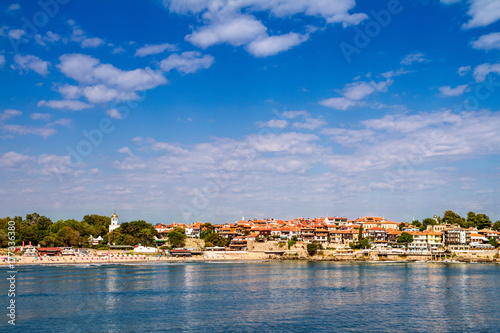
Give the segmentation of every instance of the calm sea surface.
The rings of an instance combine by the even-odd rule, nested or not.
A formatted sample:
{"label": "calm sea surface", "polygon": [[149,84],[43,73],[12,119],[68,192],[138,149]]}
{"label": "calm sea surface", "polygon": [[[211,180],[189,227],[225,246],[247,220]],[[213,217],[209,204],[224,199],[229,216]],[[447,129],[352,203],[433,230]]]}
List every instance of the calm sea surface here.
{"label": "calm sea surface", "polygon": [[[161,331],[184,332],[258,332],[262,331],[305,332],[375,331],[380,332],[500,332],[500,265],[492,264],[384,263],[292,262],[277,262],[259,263],[228,262],[224,263],[169,263],[142,265],[104,265],[96,267],[72,266],[18,266],[16,305],[17,323],[14,332],[157,332]],[[0,274],[4,275],[0,282],[2,309],[8,305],[6,277],[8,271],[2,267]],[[11,331],[4,309],[0,331]]]}

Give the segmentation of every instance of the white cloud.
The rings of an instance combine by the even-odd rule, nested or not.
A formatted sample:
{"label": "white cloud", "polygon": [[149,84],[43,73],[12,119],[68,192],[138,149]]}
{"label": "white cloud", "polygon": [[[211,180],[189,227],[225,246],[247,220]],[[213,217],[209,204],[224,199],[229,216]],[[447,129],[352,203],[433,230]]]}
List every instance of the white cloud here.
{"label": "white cloud", "polygon": [[56,33],[54,33],[50,31],[49,31],[45,34],[47,35],[43,37],[43,40],[50,43],[54,43],[60,40],[62,38]]}
{"label": "white cloud", "polygon": [[125,50],[123,47],[117,47],[113,49],[112,52],[114,54],[118,54],[126,51]]}
{"label": "white cloud", "polygon": [[210,55],[203,55],[197,51],[192,51],[188,52],[184,52],[180,55],[176,54],[172,54],[167,58],[161,61],[160,66],[160,70],[167,72],[173,69],[175,69],[184,74],[197,72],[200,69],[206,69],[210,67],[214,62],[214,58]]}
{"label": "white cloud", "polygon": [[86,38],[83,40],[82,40],[81,44],[80,44],[82,48],[96,48],[103,44],[104,42],[105,41],[97,37],[93,37],[95,38]]}
{"label": "white cloud", "polygon": [[29,134],[41,136],[45,138],[46,138],[53,135],[57,132],[55,129],[43,127],[35,127],[20,125],[16,125],[11,124],[7,125],[2,125],[1,127],[3,131],[14,134],[21,135],[25,135]]}
{"label": "white cloud", "polygon": [[149,69],[150,68],[126,71],[119,69],[110,64],[101,64],[99,60],[90,56],[81,54],[65,54],[59,58],[61,62],[57,66],[64,75],[79,82],[79,87],[65,85],[58,89],[65,98],[76,98],[82,94],[87,100],[93,103],[102,103],[114,100],[119,101],[138,99],[136,92],[151,89],[168,82],[160,72]]}
{"label": "white cloud", "polygon": [[299,110],[301,111],[286,111],[282,113],[283,117],[287,118],[288,119],[294,119],[298,117],[307,117],[309,114],[309,112],[304,110]]}
{"label": "white cloud", "polygon": [[395,71],[389,71],[381,74],[381,76],[387,79],[392,79],[390,78],[395,77],[403,75],[409,73],[410,73],[413,71],[405,70],[402,68],[401,68]]}
{"label": "white cloud", "polygon": [[14,30],[10,30],[8,33],[9,38],[16,40],[19,40],[25,33],[25,31],[21,29],[12,29]]}
{"label": "white cloud", "polygon": [[440,0],[440,2],[446,5],[448,5],[460,2],[463,0]]}
{"label": "white cloud", "polygon": [[458,72],[459,76],[463,76],[467,74],[471,69],[471,66],[462,66],[458,69],[457,74]]}
{"label": "white cloud", "polygon": [[26,163],[30,161],[30,157],[25,155],[11,151],[6,153],[5,153],[1,156],[0,157],[0,167],[5,168],[9,168],[16,169],[20,167]]}
{"label": "white cloud", "polygon": [[400,63],[404,65],[410,65],[416,62],[418,63],[422,63],[429,62],[431,61],[425,58],[425,54],[420,52],[416,52],[418,53],[412,53],[406,56],[402,59]]}
{"label": "white cloud", "polygon": [[74,100],[50,100],[48,101],[42,100],[37,103],[38,108],[39,107],[44,106],[57,109],[67,109],[73,111],[78,111],[90,108],[93,106],[91,105],[80,101]]}
{"label": "white cloud", "polygon": [[130,156],[134,156],[131,151],[129,147],[123,147],[119,149],[118,148],[118,152],[124,154],[126,154]]}
{"label": "white cloud", "polygon": [[339,110],[346,110],[358,104],[357,102],[343,97],[338,97],[334,98],[330,98],[326,99],[320,101],[319,104],[324,106],[327,107]]}
{"label": "white cloud", "polygon": [[122,115],[121,114],[118,110],[113,108],[114,109],[109,109],[105,112],[109,117],[113,119],[117,119],[121,120],[122,119]]}
{"label": "white cloud", "polygon": [[267,28],[259,21],[250,15],[238,15],[226,21],[219,22],[203,27],[189,35],[186,36],[186,40],[199,47],[204,49],[210,46],[223,43],[228,43],[234,46],[240,46],[248,43],[254,40],[260,36],[264,36]]}
{"label": "white cloud", "polygon": [[225,0],[220,1],[216,0],[204,0],[200,1],[180,0],[165,0],[164,4],[169,7],[170,11],[182,14],[196,14],[205,12],[213,16],[218,13],[226,13],[229,11],[235,12],[248,11],[252,12],[269,11],[276,16],[281,17],[290,17],[296,14],[304,14],[308,16],[318,16],[323,18],[329,23],[341,23],[345,26],[358,24],[369,16],[363,13],[348,14],[348,12],[354,8],[356,4],[355,0],[331,0],[327,1],[321,0],[276,0],[272,1],[266,0],[251,0],[236,2]]}
{"label": "white cloud", "polygon": [[439,89],[440,93],[444,96],[458,96],[463,94],[468,88],[468,84],[463,84],[465,85],[461,85],[454,87],[456,88],[452,88],[449,86],[445,86],[439,87]]}
{"label": "white cloud", "polygon": [[[354,106],[361,105],[365,102],[361,101],[375,92],[386,92],[389,86],[394,82],[389,78],[385,81],[376,82],[374,81],[357,81],[346,85],[341,92],[343,96],[339,97],[326,99],[319,102],[323,106],[339,110],[346,110]],[[392,74],[384,73],[388,77],[395,76]],[[403,73],[398,74],[402,75]]]}
{"label": "white cloud", "polygon": [[309,34],[303,35],[291,32],[291,33],[283,35],[277,36],[270,36],[255,40],[246,46],[248,52],[257,57],[266,57],[270,56],[275,55],[281,52],[286,51],[295,46],[296,46],[309,39]]}
{"label": "white cloud", "polygon": [[0,54],[0,68],[4,68],[5,64],[5,56]]}
{"label": "white cloud", "polygon": [[496,64],[492,64],[486,63],[476,66],[474,69],[473,75],[476,82],[481,82],[485,80],[489,73],[495,73],[500,74],[500,63]]}
{"label": "white cloud", "polygon": [[22,56],[17,53],[14,57],[14,62],[18,65],[14,67],[24,71],[31,70],[45,77],[49,72],[48,67],[50,63],[42,60],[36,56],[30,55]]}
{"label": "white cloud", "polygon": [[46,121],[50,121],[51,117],[51,115],[46,113],[33,113],[29,115],[32,120],[39,120]]}
{"label": "white cloud", "polygon": [[78,99],[82,94],[82,90],[80,87],[66,84],[58,87],[58,92],[66,99]]}
{"label": "white cloud", "polygon": [[10,5],[9,6],[7,9],[9,11],[16,11],[21,9],[21,5],[17,3],[14,3]]}
{"label": "white cloud", "polygon": [[346,98],[357,101],[358,100],[365,98],[365,97],[371,95],[374,91],[375,93],[375,85],[368,82],[355,82],[348,85],[344,88],[343,94]]}
{"label": "white cloud", "polygon": [[150,55],[162,53],[166,50],[171,51],[176,51],[178,47],[174,44],[164,43],[163,44],[153,45],[146,45],[136,50],[135,55],[137,57],[144,57]]}
{"label": "white cloud", "polygon": [[22,112],[18,110],[10,109],[6,109],[1,113],[0,114],[0,121],[3,121],[12,118],[22,115]]}
{"label": "white cloud", "polygon": [[72,34],[70,38],[70,40],[74,42],[79,43],[82,48],[96,48],[104,44],[105,42],[103,39],[96,37],[89,38],[83,30],[72,20],[68,20],[67,23],[71,26],[72,30]]}
{"label": "white cloud", "polygon": [[288,122],[285,120],[277,119],[273,119],[268,121],[262,122],[257,122],[257,125],[260,127],[278,128],[282,129],[287,127],[288,126]]}
{"label": "white cloud", "polygon": [[477,28],[475,27],[487,26],[495,22],[500,19],[500,2],[497,0],[470,0],[470,8],[467,13],[471,18],[468,22],[463,25],[463,29]]}
{"label": "white cloud", "polygon": [[308,117],[302,122],[294,122],[292,125],[293,128],[300,129],[311,130],[315,130],[322,127],[326,125],[325,121],[321,119],[309,117]]}
{"label": "white cloud", "polygon": [[486,50],[486,51],[494,49],[500,49],[500,33],[496,32],[481,36],[480,38],[472,42],[471,44],[473,48],[478,49]]}
{"label": "white cloud", "polygon": [[97,104],[102,103],[106,103],[114,100],[116,101],[120,101],[135,100],[139,98],[135,92],[128,92],[120,91],[116,89],[110,88],[102,84],[97,85],[89,86],[82,88],[82,95],[91,103],[95,103]]}
{"label": "white cloud", "polygon": [[71,128],[73,124],[73,120],[72,119],[62,118],[47,124],[50,126],[57,125],[66,127]]}
{"label": "white cloud", "polygon": [[200,1],[180,0],[165,0],[164,4],[172,12],[187,15],[201,15],[204,25],[185,37],[186,40],[199,47],[204,49],[210,46],[223,43],[227,43],[234,46],[240,46],[245,45],[248,52],[257,57],[267,57],[287,50],[303,42],[309,38],[308,34],[303,35],[291,32],[276,36],[268,36],[267,27],[251,13],[269,12],[274,16],[288,19],[297,14],[323,18],[328,23],[340,23],[345,27],[351,25],[356,25],[369,17],[363,13],[349,13],[356,5],[355,0],[332,0],[328,1],[320,0],[276,0],[272,1],[258,0],[233,1],[229,0],[204,0]]}

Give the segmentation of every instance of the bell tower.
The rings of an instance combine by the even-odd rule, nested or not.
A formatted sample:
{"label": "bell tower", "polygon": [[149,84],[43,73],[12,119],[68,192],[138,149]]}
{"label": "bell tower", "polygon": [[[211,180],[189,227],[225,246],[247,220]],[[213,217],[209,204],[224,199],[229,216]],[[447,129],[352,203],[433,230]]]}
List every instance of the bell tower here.
{"label": "bell tower", "polygon": [[110,233],[116,229],[120,226],[118,220],[118,216],[115,211],[112,215],[111,220],[111,224],[109,226],[109,233]]}

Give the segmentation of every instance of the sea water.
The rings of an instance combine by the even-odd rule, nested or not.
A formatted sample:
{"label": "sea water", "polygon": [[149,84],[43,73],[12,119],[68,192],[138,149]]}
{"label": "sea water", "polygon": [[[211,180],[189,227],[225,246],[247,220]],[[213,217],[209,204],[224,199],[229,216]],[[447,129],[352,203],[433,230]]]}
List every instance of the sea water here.
{"label": "sea water", "polygon": [[[494,264],[386,263],[356,263],[286,261],[282,262],[259,262],[165,263],[136,265],[64,266],[18,266],[16,278],[16,331],[25,332],[297,332],[350,332],[459,332],[500,331],[500,284],[500,265]],[[8,305],[8,284],[2,276],[0,301],[4,310]],[[4,313],[0,328],[1,332],[14,329],[7,322],[8,318]],[[7,277],[7,268],[1,268],[0,273]]]}

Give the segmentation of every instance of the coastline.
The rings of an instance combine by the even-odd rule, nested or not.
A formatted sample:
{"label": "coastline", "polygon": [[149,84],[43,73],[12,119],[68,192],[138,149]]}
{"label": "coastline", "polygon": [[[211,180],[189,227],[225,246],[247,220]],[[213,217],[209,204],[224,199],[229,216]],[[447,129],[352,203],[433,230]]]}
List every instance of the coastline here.
{"label": "coastline", "polygon": [[297,257],[293,258],[285,257],[255,258],[244,258],[240,256],[225,256],[221,257],[190,257],[186,258],[158,257],[143,256],[140,258],[114,259],[97,259],[99,258],[87,259],[79,258],[75,260],[58,257],[54,258],[43,258],[42,260],[31,257],[24,258],[20,257],[14,261],[4,261],[0,262],[0,267],[8,267],[9,263],[15,266],[35,266],[42,265],[46,266],[71,265],[75,266],[82,265],[99,265],[126,264],[138,265],[147,264],[174,263],[207,262],[240,262],[257,263],[281,261],[335,262],[370,263],[421,263],[425,262],[430,263],[484,263],[499,264],[500,260],[493,258],[473,258],[457,257],[448,259],[434,260],[422,258],[418,259],[412,258],[385,258],[381,259],[362,257],[353,258],[325,257]]}

